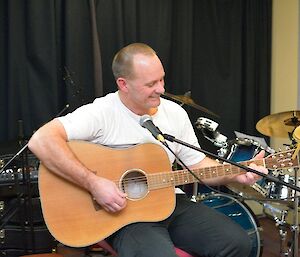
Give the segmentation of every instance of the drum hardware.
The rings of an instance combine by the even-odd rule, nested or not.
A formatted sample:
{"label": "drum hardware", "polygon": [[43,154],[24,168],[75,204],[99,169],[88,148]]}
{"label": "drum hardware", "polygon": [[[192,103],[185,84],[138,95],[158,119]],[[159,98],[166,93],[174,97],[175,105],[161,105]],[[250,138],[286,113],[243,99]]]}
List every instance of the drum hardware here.
{"label": "drum hardware", "polygon": [[290,249],[285,249],[286,247],[290,245],[290,243],[286,243],[287,237],[287,228],[288,228],[285,220],[286,218],[287,211],[285,210],[286,211],[282,211],[281,216],[280,218],[274,218],[274,219],[279,230],[280,242],[280,256],[284,257],[285,256],[289,256],[290,252]]}
{"label": "drum hardware", "polygon": [[[291,227],[291,231],[293,236],[292,244],[290,248],[293,255],[291,256],[295,257],[298,257],[298,247],[299,229],[299,215],[298,211],[299,201],[298,195],[299,197],[299,192],[297,192],[294,190],[296,198],[295,196],[294,201],[294,223]],[[298,181],[297,171],[295,168],[295,185],[299,184]]]}
{"label": "drum hardware", "polygon": [[216,130],[219,125],[219,124],[214,121],[203,117],[199,117],[195,123],[197,129],[200,129],[204,137],[210,141],[216,146],[218,147],[225,148],[227,147],[227,137],[223,135],[218,131]]}
{"label": "drum hardware", "polygon": [[262,150],[264,150],[260,145],[259,143],[251,139],[245,138],[237,138],[233,140],[228,141],[228,146],[225,152],[225,150],[222,151],[226,154],[225,155],[224,157],[233,161],[238,162],[252,159],[255,156]]}
{"label": "drum hardware", "polygon": [[[274,155],[275,151],[267,145],[264,139],[247,135],[239,132],[234,132],[239,136],[243,136],[227,142],[227,147],[220,148],[220,151],[218,151],[218,155],[219,159],[226,158],[226,160],[237,162],[235,163],[252,159],[258,153],[263,149],[268,155],[273,153]],[[231,183],[226,186],[230,191],[236,193],[239,197],[246,198],[250,200],[263,201],[267,201],[266,199],[270,194],[270,189],[272,185],[273,194],[271,194],[272,199],[269,201],[278,201],[278,197],[274,197],[277,188],[279,185],[283,191],[287,191],[285,188],[290,185],[285,180],[278,177],[278,173],[283,173],[283,169],[275,169],[270,171],[271,178],[277,178],[274,180],[264,177],[251,186],[238,183]],[[205,123],[206,119],[198,119],[198,128],[200,128],[204,126],[211,127],[211,130],[217,129],[214,123]],[[213,189],[210,191],[214,191],[218,192],[219,191]],[[292,191],[289,188],[288,191]]]}
{"label": "drum hardware", "polygon": [[[275,177],[269,174],[266,174],[258,171],[240,163],[227,159],[220,157],[215,154],[205,150],[178,139],[171,135],[165,134],[163,134],[163,137],[168,141],[177,143],[190,148],[196,151],[202,152],[203,153],[212,158],[217,159],[218,159],[223,162],[239,168],[245,170],[245,171],[254,173],[273,182],[279,183],[279,184],[287,186],[297,191],[300,191],[299,187],[292,184],[287,183],[283,181],[281,181]],[[289,167],[283,163],[287,162],[292,165],[298,165],[299,165],[298,160],[293,160],[289,157],[289,153],[283,154],[285,153],[278,153],[280,154],[271,155],[272,159],[269,159],[270,160],[276,159],[276,162],[281,163],[281,167],[282,169],[285,165],[287,169]],[[275,165],[273,166],[268,167],[269,169],[276,170],[279,166]],[[187,170],[190,170],[185,166],[187,165],[184,165]],[[266,157],[270,158],[270,156]]]}
{"label": "drum hardware", "polygon": [[193,99],[191,97],[191,92],[189,91],[182,95],[176,95],[169,93],[166,92],[162,95],[161,96],[165,98],[167,98],[180,102],[181,104],[185,104],[203,112],[211,115],[215,117],[219,118],[219,115],[218,115],[204,107],[201,106],[195,103]]}
{"label": "drum hardware", "polygon": [[272,204],[268,203],[263,203],[264,211],[269,210],[271,213],[271,215],[275,222],[275,225],[278,229],[280,240],[280,257],[289,256],[290,252],[290,249],[286,247],[291,245],[291,243],[287,241],[287,237],[288,229],[289,225],[287,224],[286,219],[288,213],[288,209],[280,209],[273,206]]}
{"label": "drum hardware", "polygon": [[[286,187],[284,191],[280,190],[275,191],[275,196],[276,194],[282,199],[279,199],[280,203],[285,203],[284,200],[288,200],[293,199],[293,224],[290,225],[290,230],[292,235],[292,239],[287,242],[287,237],[286,239],[287,231],[286,217],[289,210],[283,210],[279,211],[278,209],[273,207],[269,204],[264,204],[264,206],[271,210],[274,219],[279,229],[279,233],[281,241],[280,250],[280,256],[298,257],[298,248],[299,226],[298,210],[299,202],[299,193],[295,190],[290,189],[292,188]],[[286,174],[284,175],[278,175],[283,179],[296,186],[299,186],[298,172],[298,168],[294,168],[294,177],[289,177],[291,176]],[[299,141],[297,136],[294,131],[293,136],[298,141]],[[285,197],[290,191],[291,191],[291,197]],[[275,188],[281,189],[279,185],[274,184]],[[280,218],[276,215],[274,215],[275,212],[280,213]],[[296,133],[300,133],[300,131],[297,127]],[[284,194],[284,198],[281,198],[282,194]]]}
{"label": "drum hardware", "polygon": [[[267,189],[262,191],[263,193],[261,198],[266,200],[267,190],[268,192],[272,185],[272,191],[275,195],[278,194],[277,188],[280,184],[281,189],[279,197],[282,198],[282,193],[287,195],[288,191],[293,189],[292,197],[294,205],[294,225],[291,226],[291,231],[293,235],[293,240],[288,245],[288,249],[285,251],[283,244],[286,239],[287,232],[285,219],[286,215],[286,211],[282,211],[280,218],[275,219],[277,226],[278,226],[281,240],[281,256],[289,256],[298,257],[298,238],[299,228],[298,211],[299,201],[298,197],[299,195],[297,187],[298,186],[297,169],[294,169],[294,183],[290,183],[291,177],[283,175],[275,180],[267,180],[268,178],[264,176],[263,177],[262,183],[267,183],[268,187],[269,188],[261,187],[259,183],[254,184],[259,186],[257,188]],[[288,112],[271,115],[264,118],[257,123],[256,127],[258,131],[267,136],[289,137],[292,141],[292,146],[295,146],[295,141],[300,142],[300,111],[291,111],[293,112]],[[218,152],[219,156],[221,153],[221,158],[227,158],[236,162],[248,160],[254,157],[257,152],[255,148],[256,144],[250,143],[247,140],[241,143],[238,139],[233,146],[233,144],[229,144],[230,147],[228,151],[228,146]],[[233,159],[236,148],[240,149],[243,145],[249,147],[250,145],[254,147],[253,155],[245,159],[241,160]],[[300,148],[299,143],[297,148],[292,157],[295,158]],[[274,199],[277,201],[283,201],[283,199]],[[240,192],[244,190],[237,190]],[[286,186],[285,190],[283,186]],[[254,188],[256,192],[258,190]]]}
{"label": "drum hardware", "polygon": [[[287,200],[293,200],[295,212],[294,213],[294,225],[290,226],[291,231],[293,236],[292,240],[286,243],[287,239],[286,237],[288,229],[285,219],[287,214],[286,210],[281,211],[279,219],[275,214],[274,219],[279,230],[280,240],[280,256],[289,256],[298,257],[298,235],[299,231],[298,220],[298,199],[296,191],[289,187],[273,182],[269,181],[265,178],[263,178],[250,187],[236,183],[228,186],[229,189],[242,196],[252,196],[254,191],[255,200],[266,201],[274,200],[283,203],[291,203]],[[239,161],[248,160],[255,156],[260,150],[259,144],[246,140],[245,142],[238,140],[232,144],[229,143],[229,153],[224,150],[223,153],[225,153],[227,157],[235,161]],[[297,186],[298,181],[297,176],[297,168],[293,169],[289,169],[289,174],[293,170],[295,174],[294,175],[286,174],[281,170],[276,170],[272,171],[272,175],[277,177],[281,181]],[[294,133],[292,137],[300,139],[300,129],[293,128]],[[243,148],[247,149],[251,149],[251,155],[245,158],[245,154],[242,150]],[[247,190],[247,188],[253,189],[253,192],[247,195]],[[288,126],[292,123],[287,122]],[[242,160],[240,154],[244,158]],[[246,195],[243,195],[245,191]],[[293,157],[295,157],[294,153]]]}
{"label": "drum hardware", "polygon": [[[257,138],[237,132],[236,131],[236,135],[244,137],[238,137],[233,140],[229,140],[227,143],[227,147],[219,149],[217,154],[223,157],[235,162],[240,162],[252,159],[254,157],[263,149],[267,154],[271,154],[275,152],[275,151],[266,145],[264,139]],[[264,199],[268,196],[270,184],[265,181],[267,181],[266,177],[261,179],[252,185],[246,185],[238,183],[229,183],[227,186],[228,189],[241,197],[253,200],[257,200]],[[274,170],[269,173],[273,176],[278,177],[275,175],[278,170]],[[256,141],[260,140],[261,142]]]}
{"label": "drum hardware", "polygon": [[[295,197],[295,191],[285,186],[279,185],[273,182],[270,182],[269,185],[269,198],[274,199],[286,201],[293,200]],[[284,181],[288,183],[294,183],[295,179],[291,176],[287,174],[283,174],[285,175],[278,175],[277,177],[282,181]]]}
{"label": "drum hardware", "polygon": [[[294,203],[294,225],[292,225],[293,242],[293,246],[291,247],[292,251],[294,257],[298,257],[298,248],[299,228],[299,212],[298,214],[299,198],[298,198],[300,195],[298,194],[300,193],[295,190],[294,191],[294,196],[295,194]],[[297,142],[297,150],[296,148],[294,155],[293,153],[293,158],[296,158],[294,157],[299,156],[300,142],[300,128],[299,126],[293,131],[293,135],[292,136],[294,140],[294,142]],[[293,183],[297,186],[299,186],[298,176],[298,172],[299,168],[295,168],[295,175],[294,173],[295,183]]]}
{"label": "drum hardware", "polygon": [[[227,187],[232,191],[240,195],[248,197],[254,196],[254,200],[271,202],[272,200],[280,203],[289,204],[293,199],[294,206],[298,206],[298,199],[294,190],[286,185],[270,181],[266,178],[262,178],[253,185],[249,187],[245,185],[237,184],[232,184]],[[279,228],[279,232],[281,243],[280,252],[280,256],[289,256],[298,257],[298,212],[298,208],[295,208],[294,217],[294,224],[290,228],[294,238],[286,244],[287,238],[286,240],[287,229],[288,227],[285,220],[287,214],[287,210],[281,210],[279,219],[277,215],[273,215],[277,226]],[[298,167],[293,169],[287,169],[289,170],[289,174],[284,173],[281,169],[271,171],[273,176],[278,178],[278,180],[293,185],[297,186],[298,181],[297,176],[297,171]],[[235,149],[231,147],[231,150],[234,154],[229,154],[228,157],[237,161],[242,161],[241,159],[237,159],[241,156],[235,154],[237,153]],[[242,150],[239,142],[237,149]],[[255,149],[258,145],[254,143],[253,148]],[[290,174],[292,171],[295,172],[293,176]],[[268,204],[264,204],[265,209]],[[252,148],[251,152],[255,153]],[[273,210],[271,209],[274,214],[274,207]],[[270,209],[270,205],[267,207]],[[244,146],[248,144],[243,144]]]}
{"label": "drum hardware", "polygon": [[[298,233],[299,229],[298,224],[298,211],[295,211],[294,220],[295,218],[294,226],[292,226],[292,230],[294,237],[289,252],[292,252],[293,257],[298,257]],[[295,191],[299,191],[299,187],[297,185],[297,181],[298,183],[296,168],[295,171],[295,185],[291,184],[269,175],[259,174],[267,181],[274,182],[280,185],[285,186],[292,189]],[[288,133],[292,133],[295,129],[300,123],[297,116],[298,114],[297,112],[293,112],[293,117],[289,118],[285,118],[283,121],[286,127],[290,127],[288,128],[292,130]],[[219,157],[213,154],[206,151],[202,151],[195,148],[179,140],[171,140],[169,141],[180,143],[193,149],[203,152],[209,156],[223,161],[234,165],[234,161],[232,160],[232,156],[230,156],[230,160],[223,157]],[[298,210],[298,197],[295,197],[294,200],[295,206],[294,210]],[[297,132],[295,137],[300,138],[300,132]],[[272,136],[271,132],[273,128],[271,124],[271,128],[268,132]],[[285,231],[281,230],[282,236],[285,236]],[[290,136],[290,134],[284,133],[283,134],[281,130],[281,134],[276,134],[279,135],[286,134]],[[257,124],[258,131],[261,125]],[[250,160],[253,156],[249,158],[245,160]],[[238,162],[244,160],[234,160]],[[166,139],[169,140],[168,137],[165,136]],[[286,216],[284,215],[282,219]],[[276,119],[279,116],[277,115]],[[239,167],[239,165],[235,165]],[[272,170],[276,170],[276,168]],[[255,173],[257,172],[251,171]],[[295,157],[295,155],[292,156]]]}

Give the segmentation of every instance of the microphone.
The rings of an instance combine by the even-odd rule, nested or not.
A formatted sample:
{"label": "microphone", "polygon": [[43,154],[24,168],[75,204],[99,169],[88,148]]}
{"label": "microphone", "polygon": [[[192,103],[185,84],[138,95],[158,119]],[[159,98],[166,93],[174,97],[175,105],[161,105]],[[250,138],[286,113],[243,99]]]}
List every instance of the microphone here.
{"label": "microphone", "polygon": [[140,125],[145,128],[149,131],[150,131],[154,138],[155,138],[159,141],[164,143],[165,142],[165,138],[163,137],[162,133],[159,129],[159,128],[155,126],[150,115],[143,115],[140,120]]}

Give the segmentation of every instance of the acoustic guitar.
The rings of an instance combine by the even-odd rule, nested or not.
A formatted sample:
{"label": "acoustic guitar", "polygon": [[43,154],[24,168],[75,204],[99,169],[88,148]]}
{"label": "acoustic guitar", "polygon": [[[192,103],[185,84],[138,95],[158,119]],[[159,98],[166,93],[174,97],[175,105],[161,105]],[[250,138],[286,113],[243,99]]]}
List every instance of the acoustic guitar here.
{"label": "acoustic guitar", "polygon": [[[65,245],[73,247],[83,247],[99,242],[126,225],[136,222],[149,222],[160,221],[168,217],[173,211],[175,207],[175,198],[174,187],[180,185],[196,182],[195,177],[185,170],[172,171],[167,154],[163,148],[157,144],[147,143],[124,149],[114,149],[81,141],[70,141],[69,146],[73,152],[82,163],[91,170],[95,171],[97,175],[114,181],[119,188],[128,194],[128,202],[126,208],[117,213],[108,213],[96,203],[87,191],[55,174],[49,170],[41,163],[39,170],[39,189],[44,220],[52,236]],[[243,162],[244,165],[249,165],[252,161],[269,169],[279,169],[295,167],[299,165],[298,158],[292,159],[294,149],[284,152],[275,154],[259,160]],[[246,171],[229,164],[219,164],[221,165],[192,170],[201,179],[205,179],[241,173]]]}

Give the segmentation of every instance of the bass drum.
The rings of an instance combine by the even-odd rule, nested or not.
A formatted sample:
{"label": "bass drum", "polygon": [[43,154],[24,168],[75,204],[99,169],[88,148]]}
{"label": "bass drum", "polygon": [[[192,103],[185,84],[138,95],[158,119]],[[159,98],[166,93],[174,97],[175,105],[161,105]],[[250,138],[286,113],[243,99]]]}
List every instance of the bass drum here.
{"label": "bass drum", "polygon": [[242,228],[246,230],[252,242],[252,249],[249,257],[258,257],[262,255],[262,243],[260,233],[261,229],[258,222],[254,217],[255,217],[250,208],[244,203],[240,202],[234,198],[227,195],[216,194],[212,194],[205,197],[201,202],[206,205],[217,210],[218,211],[226,215],[239,224]]}

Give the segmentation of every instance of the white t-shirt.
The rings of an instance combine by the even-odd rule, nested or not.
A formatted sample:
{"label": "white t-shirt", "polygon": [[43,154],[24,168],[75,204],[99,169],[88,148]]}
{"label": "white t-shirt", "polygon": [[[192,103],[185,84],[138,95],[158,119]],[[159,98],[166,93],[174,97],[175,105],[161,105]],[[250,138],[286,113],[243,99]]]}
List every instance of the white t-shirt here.
{"label": "white t-shirt", "polygon": [[[118,92],[114,92],[100,98],[95,99],[93,103],[85,105],[66,115],[58,118],[65,128],[68,140],[83,140],[111,147],[120,148],[124,148],[143,143],[154,143],[160,145],[167,151],[171,166],[175,159],[173,154],[169,150],[153,137],[151,133],[140,125],[141,116],[137,115],[131,111],[121,102]],[[162,98],[156,114],[152,116],[153,122],[163,133],[171,135],[178,139],[199,147],[199,144],[190,121],[186,112],[181,106],[171,101]],[[168,142],[168,145],[185,164],[185,165],[190,166],[199,162],[206,156],[202,153],[176,143]],[[175,193],[183,193],[182,189],[176,188]]]}
{"label": "white t-shirt", "polygon": [[[122,148],[134,145],[151,142],[162,145],[155,139],[149,131],[140,125],[141,116],[137,115],[128,109],[120,100],[118,92],[114,92],[100,98],[95,99],[93,103],[85,105],[66,115],[58,118],[64,126],[67,134],[68,140],[83,140],[111,147]],[[171,135],[178,139],[199,147],[198,141],[186,112],[181,106],[171,101],[162,98],[156,114],[152,116],[153,122],[163,133]],[[172,149],[187,166],[195,164],[202,160],[205,156],[204,154],[191,149],[176,143],[167,142]],[[175,156],[164,146],[167,153],[171,164],[175,161]]]}

